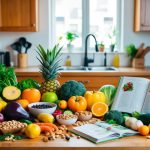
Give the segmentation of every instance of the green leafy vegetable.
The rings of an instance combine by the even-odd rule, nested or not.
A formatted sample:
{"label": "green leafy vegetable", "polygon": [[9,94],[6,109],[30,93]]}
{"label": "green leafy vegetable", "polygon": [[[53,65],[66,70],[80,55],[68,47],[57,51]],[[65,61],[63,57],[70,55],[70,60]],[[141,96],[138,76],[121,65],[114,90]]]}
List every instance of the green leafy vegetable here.
{"label": "green leafy vegetable", "polygon": [[138,118],[140,115],[140,113],[136,111],[132,113],[132,117]]}
{"label": "green leafy vegetable", "polygon": [[126,51],[131,58],[132,60],[134,58],[137,52],[137,49],[134,44],[131,44],[126,47]]}
{"label": "green leafy vegetable", "polygon": [[18,82],[17,87],[22,91],[28,88],[34,88],[39,89],[40,88],[40,84],[35,80],[28,78],[29,79],[20,80],[22,81]]}
{"label": "green leafy vegetable", "polygon": [[6,138],[9,138],[13,136],[13,139],[18,140],[22,140],[23,138],[23,137],[18,135],[14,135],[10,133],[6,133],[8,134],[0,135],[0,141],[5,141]]}
{"label": "green leafy vegetable", "polygon": [[98,90],[104,93],[106,97],[106,103],[110,106],[112,104],[116,91],[116,87],[112,85],[105,85],[103,86]]}
{"label": "green leafy vegetable", "polygon": [[0,64],[0,95],[2,93],[3,89],[7,86],[16,86],[17,84],[17,80],[16,75],[14,70],[15,69],[11,67],[7,68],[4,64]]}
{"label": "green leafy vegetable", "polygon": [[110,111],[104,115],[104,120],[108,121],[106,122],[111,122],[116,123],[120,125],[122,125],[123,124],[125,120],[123,114],[121,112],[114,110],[112,110]]}

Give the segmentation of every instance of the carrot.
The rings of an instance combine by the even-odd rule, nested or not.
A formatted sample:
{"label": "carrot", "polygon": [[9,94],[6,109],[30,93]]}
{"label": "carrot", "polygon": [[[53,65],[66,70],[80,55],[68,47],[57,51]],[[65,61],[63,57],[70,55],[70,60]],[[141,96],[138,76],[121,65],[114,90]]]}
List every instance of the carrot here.
{"label": "carrot", "polygon": [[51,123],[36,123],[37,125],[41,126],[45,125],[43,126],[48,126],[54,128],[54,130],[56,130],[57,132],[58,128],[55,124]]}
{"label": "carrot", "polygon": [[53,132],[53,128],[50,128],[52,127],[42,125],[41,127],[40,125],[41,131],[42,132],[48,132],[52,133]]}

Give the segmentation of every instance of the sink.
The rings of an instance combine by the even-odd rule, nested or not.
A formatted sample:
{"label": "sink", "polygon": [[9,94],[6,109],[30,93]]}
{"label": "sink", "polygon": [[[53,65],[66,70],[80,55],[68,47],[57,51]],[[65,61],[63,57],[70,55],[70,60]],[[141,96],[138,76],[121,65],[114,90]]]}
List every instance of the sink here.
{"label": "sink", "polygon": [[69,67],[63,66],[61,69],[62,73],[64,71],[69,71],[69,72],[73,71],[77,72],[75,71],[87,71],[91,72],[94,71],[92,72],[99,71],[97,72],[104,71],[117,71],[118,69],[114,67],[91,67],[77,66],[73,66]]}
{"label": "sink", "polygon": [[73,66],[69,67],[63,66],[61,71],[87,71],[89,69],[87,67],[81,66]]}
{"label": "sink", "polygon": [[87,68],[91,71],[117,71],[118,69],[114,67],[89,67]]}

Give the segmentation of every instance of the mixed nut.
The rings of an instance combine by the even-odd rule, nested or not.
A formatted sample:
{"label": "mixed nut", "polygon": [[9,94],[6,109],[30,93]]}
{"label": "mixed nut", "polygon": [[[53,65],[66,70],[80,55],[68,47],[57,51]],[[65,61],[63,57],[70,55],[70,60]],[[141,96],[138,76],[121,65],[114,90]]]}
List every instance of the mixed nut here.
{"label": "mixed nut", "polygon": [[76,115],[70,114],[64,114],[60,115],[56,118],[66,120],[72,119],[76,119],[78,117]]}
{"label": "mixed nut", "polygon": [[[53,134],[49,133],[45,133],[45,136],[42,138],[43,142],[46,142],[60,138],[65,140],[68,141],[72,138],[75,137],[78,139],[80,139],[80,136],[76,136],[76,135],[68,131],[69,127],[65,125],[61,125],[59,126],[57,131],[52,133]],[[78,121],[74,124],[72,125],[75,126],[79,126],[90,123],[97,123],[95,122],[100,121],[100,119],[94,118],[93,118],[88,121]],[[64,119],[64,114],[63,117]]]}

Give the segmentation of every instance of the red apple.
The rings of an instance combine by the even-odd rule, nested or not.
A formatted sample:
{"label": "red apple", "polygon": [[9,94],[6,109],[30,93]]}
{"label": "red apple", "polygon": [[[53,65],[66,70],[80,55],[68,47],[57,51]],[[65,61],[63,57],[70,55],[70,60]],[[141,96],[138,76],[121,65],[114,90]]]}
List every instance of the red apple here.
{"label": "red apple", "polygon": [[55,110],[55,111],[52,115],[56,118],[57,115],[60,115],[64,113],[60,110],[59,109]]}

